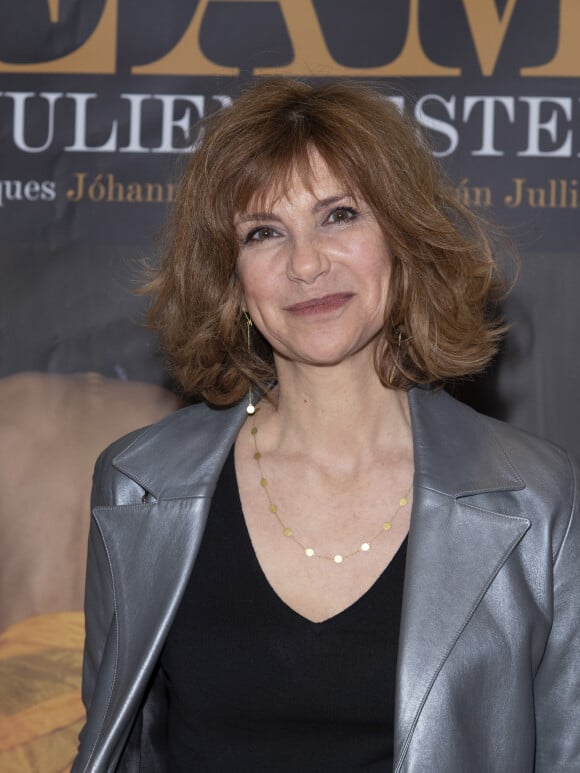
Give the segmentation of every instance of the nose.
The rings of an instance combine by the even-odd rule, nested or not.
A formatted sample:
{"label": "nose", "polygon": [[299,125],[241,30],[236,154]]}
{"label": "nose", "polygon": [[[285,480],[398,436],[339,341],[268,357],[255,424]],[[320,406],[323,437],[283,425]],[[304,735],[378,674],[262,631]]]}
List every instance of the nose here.
{"label": "nose", "polygon": [[308,237],[294,239],[288,259],[287,275],[290,280],[307,284],[312,284],[321,276],[328,272],[330,265],[329,256],[322,239]]}

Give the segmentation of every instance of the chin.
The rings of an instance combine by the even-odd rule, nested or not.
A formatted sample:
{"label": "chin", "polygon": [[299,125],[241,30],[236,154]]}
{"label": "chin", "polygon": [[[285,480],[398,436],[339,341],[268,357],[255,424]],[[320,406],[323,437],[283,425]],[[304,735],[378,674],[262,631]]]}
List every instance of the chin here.
{"label": "chin", "polygon": [[283,353],[281,352],[275,352],[275,354],[286,362],[322,367],[334,367],[352,361],[357,361],[361,363],[368,361],[370,367],[373,367],[373,360],[374,348],[370,342],[361,346],[353,346],[352,348],[323,346],[317,347],[311,347],[307,350],[295,350]]}

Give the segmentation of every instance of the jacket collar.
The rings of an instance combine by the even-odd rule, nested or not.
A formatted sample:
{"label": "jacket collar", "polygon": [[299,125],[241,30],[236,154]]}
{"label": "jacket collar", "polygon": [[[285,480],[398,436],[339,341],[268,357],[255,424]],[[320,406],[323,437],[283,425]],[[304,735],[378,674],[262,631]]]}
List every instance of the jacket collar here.
{"label": "jacket collar", "polygon": [[[408,393],[414,446],[415,486],[440,492],[456,498],[484,492],[518,490],[525,486],[493,431],[490,421],[443,392],[415,387]],[[245,406],[241,404],[231,408],[218,410],[199,405],[183,409],[144,431],[113,461],[114,466],[139,484],[157,500],[196,496],[211,496],[224,461],[246,417]]]}
{"label": "jacket collar", "polygon": [[244,404],[224,409],[209,408],[205,403],[182,409],[140,433],[128,447],[114,458],[112,465],[136,482],[157,500],[195,497],[212,495],[225,460],[247,415]]}
{"label": "jacket collar", "polygon": [[494,491],[520,490],[525,486],[493,430],[493,421],[479,414],[469,407],[449,396],[446,392],[414,387],[409,393],[409,400],[414,448],[415,486],[433,490],[456,498]]}

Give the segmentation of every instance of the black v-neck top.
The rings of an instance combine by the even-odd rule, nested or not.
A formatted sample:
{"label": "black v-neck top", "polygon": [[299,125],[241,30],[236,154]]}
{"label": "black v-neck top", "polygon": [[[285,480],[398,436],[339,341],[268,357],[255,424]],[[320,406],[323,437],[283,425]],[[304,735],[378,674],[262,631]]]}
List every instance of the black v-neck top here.
{"label": "black v-neck top", "polygon": [[362,771],[387,773],[393,766],[394,683],[407,540],[373,586],[354,604],[325,622],[313,623],[292,610],[274,593],[257,561],[244,520],[231,451],[220,477],[210,510],[208,523],[192,574],[166,642],[160,663],[168,693],[166,771],[173,773],[352,773]]}

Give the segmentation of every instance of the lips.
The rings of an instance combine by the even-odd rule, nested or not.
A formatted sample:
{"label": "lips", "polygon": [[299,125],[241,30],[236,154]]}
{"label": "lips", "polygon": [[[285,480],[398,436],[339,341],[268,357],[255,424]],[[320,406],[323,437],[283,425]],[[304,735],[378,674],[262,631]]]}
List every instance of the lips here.
{"label": "lips", "polygon": [[337,310],[343,306],[353,297],[353,293],[334,293],[315,298],[309,299],[286,307],[286,311],[297,314],[301,314],[318,313]]}

